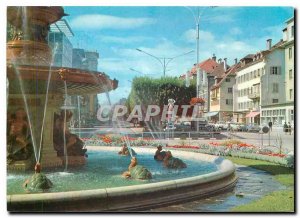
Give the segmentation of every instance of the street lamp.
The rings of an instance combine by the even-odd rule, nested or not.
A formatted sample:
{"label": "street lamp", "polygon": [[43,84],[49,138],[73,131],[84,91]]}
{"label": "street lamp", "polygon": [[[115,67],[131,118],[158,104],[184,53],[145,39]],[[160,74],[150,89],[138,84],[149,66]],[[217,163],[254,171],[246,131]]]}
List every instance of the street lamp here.
{"label": "street lamp", "polygon": [[193,50],[192,50],[188,52],[172,57],[158,57],[151,54],[140,49],[136,48],[136,50],[142,53],[147,54],[147,55],[152,57],[159,61],[163,68],[163,74],[165,78],[166,70],[166,69],[169,63],[176,58],[189,54],[195,51]]}
{"label": "street lamp", "polygon": [[[201,83],[200,78],[200,68],[198,67],[199,59],[199,44],[200,26],[200,19],[202,15],[207,8],[213,8],[213,6],[209,6],[211,7],[206,7],[202,9],[201,13],[200,14],[200,9],[201,8],[197,7],[197,17],[195,14],[193,10],[189,7],[184,7],[186,8],[191,12],[194,18],[196,27],[196,64],[196,69],[197,73],[196,75],[197,77],[196,82],[197,80],[196,91],[196,97],[199,98],[199,92]],[[197,133],[199,130],[199,123],[197,120]],[[203,75],[202,76],[204,82],[204,78],[205,79]],[[201,92],[204,94],[204,91]]]}

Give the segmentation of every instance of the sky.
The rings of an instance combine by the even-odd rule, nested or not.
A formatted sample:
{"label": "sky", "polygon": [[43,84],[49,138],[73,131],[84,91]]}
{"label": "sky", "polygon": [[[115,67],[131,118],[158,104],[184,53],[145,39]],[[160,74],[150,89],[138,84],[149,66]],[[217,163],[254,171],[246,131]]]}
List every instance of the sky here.
{"label": "sky", "polygon": [[[196,26],[193,14],[197,15],[198,7],[129,7],[111,6],[113,7],[64,7],[65,13],[70,14],[66,18],[74,34],[70,39],[74,47],[78,47],[90,50],[96,50],[100,54],[98,70],[107,74],[112,78],[119,80],[119,87],[115,90],[110,92],[110,97],[113,104],[121,98],[127,98],[130,92],[132,79],[137,76],[147,75],[156,78],[163,76],[163,69],[161,63],[156,59],[136,50],[137,48],[161,58],[171,58],[192,51],[191,53],[173,59],[167,66],[166,76],[178,76],[186,72],[196,63]],[[293,16],[294,11],[292,7],[205,7],[199,7],[201,15],[200,22],[200,39],[199,56],[200,61],[212,57],[213,53],[218,58],[227,58],[229,65],[233,64],[235,58],[240,59],[250,53],[255,53],[266,48],[266,40],[271,38],[274,44],[282,38],[282,31],[286,20]],[[101,104],[107,103],[106,95],[100,94],[98,98]],[[129,69],[131,68],[140,72],[135,72]]]}

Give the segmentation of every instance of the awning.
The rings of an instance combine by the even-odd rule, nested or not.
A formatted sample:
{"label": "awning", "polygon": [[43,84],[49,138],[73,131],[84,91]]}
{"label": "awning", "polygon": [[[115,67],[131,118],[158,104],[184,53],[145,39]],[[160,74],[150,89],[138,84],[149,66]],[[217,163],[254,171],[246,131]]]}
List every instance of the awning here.
{"label": "awning", "polygon": [[208,112],[204,114],[204,117],[211,117],[216,115],[220,112],[216,111],[218,112]]}
{"label": "awning", "polygon": [[259,112],[251,112],[247,114],[246,117],[246,118],[255,117],[261,113]]}

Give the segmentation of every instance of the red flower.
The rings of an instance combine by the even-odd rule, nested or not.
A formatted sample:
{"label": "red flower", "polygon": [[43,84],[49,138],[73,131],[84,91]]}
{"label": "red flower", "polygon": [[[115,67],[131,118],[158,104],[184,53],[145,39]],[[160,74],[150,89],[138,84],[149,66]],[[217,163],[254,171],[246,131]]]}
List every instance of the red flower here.
{"label": "red flower", "polygon": [[200,97],[200,98],[195,97],[191,99],[190,104],[190,105],[203,104],[205,103],[205,99]]}

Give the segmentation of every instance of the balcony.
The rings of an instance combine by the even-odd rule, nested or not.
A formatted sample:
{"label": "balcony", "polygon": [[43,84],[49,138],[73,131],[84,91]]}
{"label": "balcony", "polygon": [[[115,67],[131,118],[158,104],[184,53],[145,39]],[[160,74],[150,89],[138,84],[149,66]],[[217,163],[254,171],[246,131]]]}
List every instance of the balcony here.
{"label": "balcony", "polygon": [[248,96],[249,99],[254,99],[252,100],[256,99],[259,99],[260,97],[260,93],[258,92],[252,92],[254,93],[249,93]]}

